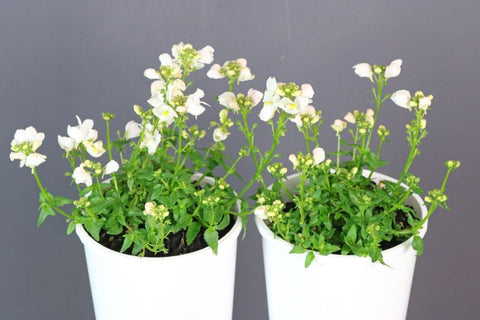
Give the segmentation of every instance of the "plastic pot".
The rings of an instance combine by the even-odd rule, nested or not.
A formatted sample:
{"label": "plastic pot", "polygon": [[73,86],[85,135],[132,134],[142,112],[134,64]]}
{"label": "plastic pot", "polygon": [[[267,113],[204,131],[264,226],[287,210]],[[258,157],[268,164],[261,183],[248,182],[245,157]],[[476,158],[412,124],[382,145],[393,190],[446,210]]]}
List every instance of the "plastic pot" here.
{"label": "plastic pot", "polygon": [[[406,317],[417,252],[411,248],[412,238],[392,248],[383,251],[383,257],[387,266],[378,263],[372,263],[370,258],[350,255],[339,255],[333,254],[326,256],[317,254],[309,268],[304,268],[305,254],[290,254],[293,245],[274,235],[265,222],[256,216],[255,221],[262,238],[269,316],[269,320],[314,319],[339,320],[404,320]],[[413,195],[406,200],[407,204],[411,205],[419,216],[423,217],[428,213],[422,200],[418,195]],[[375,172],[372,177],[373,181],[383,180],[398,181],[390,177]],[[292,190],[298,183],[298,175],[288,177],[287,186]],[[425,235],[427,223],[420,232],[421,238]]]}

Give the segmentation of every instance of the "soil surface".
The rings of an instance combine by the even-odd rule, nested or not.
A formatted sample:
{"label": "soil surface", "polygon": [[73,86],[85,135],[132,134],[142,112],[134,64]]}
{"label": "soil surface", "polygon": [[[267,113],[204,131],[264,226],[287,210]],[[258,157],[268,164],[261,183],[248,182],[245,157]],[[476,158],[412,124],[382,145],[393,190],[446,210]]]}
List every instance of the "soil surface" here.
{"label": "soil surface", "polygon": [[[175,234],[170,234],[165,240],[165,246],[168,250],[168,254],[162,253],[153,254],[153,252],[146,250],[144,257],[163,257],[180,255],[200,250],[208,246],[203,236],[205,229],[203,227],[196,237],[190,245],[187,245],[186,240],[186,231],[182,231]],[[109,235],[103,229],[100,233],[100,239],[99,243],[108,248],[115,251],[120,252],[123,242],[123,238],[124,232],[118,235]],[[224,229],[218,232],[219,234],[219,239],[226,235],[233,227],[236,221],[236,217],[232,215],[229,225]],[[133,246],[123,253],[132,255],[131,254]]]}

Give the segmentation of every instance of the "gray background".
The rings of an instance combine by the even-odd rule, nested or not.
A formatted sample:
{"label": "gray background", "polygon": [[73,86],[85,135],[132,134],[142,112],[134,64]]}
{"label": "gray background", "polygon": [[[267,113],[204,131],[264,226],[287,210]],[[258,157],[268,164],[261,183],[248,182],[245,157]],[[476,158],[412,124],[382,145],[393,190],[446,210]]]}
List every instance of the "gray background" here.
{"label": "gray background", "polygon": [[[478,103],[480,64],[480,4],[478,0],[370,1],[219,1],[39,1],[0,1],[0,148],[3,152],[0,158],[0,319],[94,319],[82,247],[76,236],[66,237],[64,221],[59,217],[48,219],[42,228],[35,227],[37,213],[36,186],[28,170],[19,168],[8,160],[9,144],[16,129],[34,125],[48,136],[41,150],[49,160],[39,170],[44,182],[52,192],[67,195],[74,194],[63,174],[67,168],[56,142],[56,134],[66,135],[66,124],[75,124],[74,115],[95,120],[98,129],[103,130],[100,113],[104,111],[116,113],[114,129],[122,129],[127,121],[135,118],[130,106],[136,103],[146,105],[150,82],[141,75],[145,68],[157,65],[158,54],[170,51],[171,45],[183,41],[193,43],[197,49],[209,44],[215,47],[216,62],[246,56],[256,78],[242,87],[242,91],[252,87],[264,90],[266,77],[274,74],[279,80],[311,83],[315,90],[314,105],[324,111],[327,125],[354,108],[365,109],[371,100],[368,80],[357,78],[350,67],[364,61],[385,64],[396,58],[404,59],[402,74],[390,82],[389,91],[401,89],[422,90],[435,95],[432,111],[428,115],[429,135],[413,168],[425,190],[438,186],[444,174],[443,161],[451,158],[462,160],[462,168],[453,175],[448,187],[452,212],[441,210],[431,219],[425,243],[425,253],[417,262],[408,319],[480,319],[479,294],[480,287],[478,237],[479,216],[476,204],[478,199],[479,127],[480,108]],[[250,222],[247,239],[239,244],[234,312],[234,320],[267,319],[267,313],[260,240],[254,225]],[[396,176],[401,169],[407,150],[403,128],[412,115],[388,102],[379,119],[393,132],[392,143],[385,148],[385,157],[392,162],[382,172]],[[205,126],[217,115],[218,107],[212,99],[226,87],[222,81],[205,81],[206,68],[195,84],[205,90],[214,110],[198,120]],[[283,142],[281,151],[285,154],[299,150],[299,136],[292,125],[290,135]],[[326,127],[322,132],[322,144],[329,152],[335,148],[334,134]],[[231,135],[231,146],[243,143],[242,137]],[[245,162],[240,170],[250,173],[250,164]],[[141,276],[131,274],[128,281],[143,280]],[[261,145],[267,148],[269,140],[262,134]]]}

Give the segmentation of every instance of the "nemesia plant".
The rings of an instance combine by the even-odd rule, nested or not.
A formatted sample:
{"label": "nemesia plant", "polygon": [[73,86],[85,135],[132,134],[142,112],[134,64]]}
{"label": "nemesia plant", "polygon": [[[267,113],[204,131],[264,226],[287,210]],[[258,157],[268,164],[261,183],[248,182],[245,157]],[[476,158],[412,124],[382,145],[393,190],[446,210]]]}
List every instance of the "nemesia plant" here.
{"label": "nemesia plant", "polygon": [[[67,126],[67,136],[58,136],[58,142],[72,170],[67,173],[78,192],[78,197],[71,199],[51,194],[43,185],[38,173],[38,167],[47,157],[37,152],[46,136],[32,127],[17,130],[11,145],[10,160],[20,160],[20,166],[29,167],[40,189],[38,226],[49,216],[60,214],[68,221],[67,234],[72,233],[76,224],[81,224],[98,243],[103,238],[120,237],[121,243],[119,250],[133,255],[150,256],[177,254],[171,252],[171,238],[180,235],[188,247],[196,239],[203,241],[217,253],[219,236],[228,230],[236,216],[245,217],[249,210],[244,196],[253,184],[258,181],[265,186],[261,173],[276,155],[275,151],[285,130],[286,123],[297,110],[304,110],[314,96],[311,86],[305,85],[300,92],[294,84],[277,84],[273,78],[268,79],[266,94],[251,88],[246,94],[232,92],[236,85],[254,78],[246,60],[242,58],[211,66],[206,75],[212,79],[227,79],[229,89],[217,97],[220,108],[218,121],[210,123],[212,141],[205,147],[199,143],[206,137],[206,131],[191,123],[208,109],[216,110],[204,101],[205,93],[200,89],[193,89],[193,83],[188,81],[190,74],[212,63],[214,59],[214,49],[209,45],[197,51],[191,44],[180,43],[172,47],[172,54],[164,53],[159,56],[160,68],[147,68],[143,75],[151,81],[151,96],[146,107],[135,105],[133,109],[139,119],[127,122],[124,133],[117,131],[118,139],[112,140],[109,124],[114,117],[111,113],[102,113],[106,126],[106,142],[101,141],[92,119],[77,118],[78,124]],[[249,124],[249,115],[263,99],[264,104],[259,117],[272,128],[271,148],[264,152],[256,146],[254,132],[257,124]],[[245,179],[245,185],[236,195],[227,181],[233,176],[239,176],[237,166],[241,159],[247,157],[253,161],[255,169],[251,179]],[[234,125],[246,138],[246,144],[239,147],[236,160],[225,155],[225,143]],[[240,213],[233,209],[240,199],[241,205]],[[278,108],[280,115],[276,120],[271,119]]]}
{"label": "nemesia plant", "polygon": [[[431,108],[433,96],[418,91],[413,94],[406,90],[400,90],[390,94],[383,91],[391,78],[397,77],[401,73],[402,60],[396,59],[387,66],[359,63],[352,68],[359,77],[368,78],[372,83],[373,102],[374,108],[361,111],[348,112],[343,119],[337,119],[330,126],[337,136],[337,150],[326,155],[319,142],[319,131],[323,122],[320,112],[307,105],[300,109],[287,107],[291,114],[290,119],[295,122],[305,141],[305,153],[291,154],[288,158],[298,175],[298,186],[293,190],[288,189],[285,182],[287,169],[280,163],[273,164],[267,169],[275,181],[270,188],[263,187],[257,192],[255,214],[266,221],[275,235],[294,245],[290,253],[306,253],[305,266],[308,267],[315,257],[314,252],[324,255],[333,254],[369,256],[373,262],[379,261],[383,264],[382,251],[413,237],[412,246],[419,256],[423,251],[423,241],[418,232],[438,207],[447,208],[446,184],[451,172],[460,167],[460,162],[451,160],[445,162],[446,174],[440,187],[430,190],[424,199],[429,207],[426,217],[418,217],[413,209],[405,204],[405,200],[414,193],[423,194],[419,184],[420,179],[411,172],[410,167],[420,153],[419,148],[427,134],[425,117]],[[383,125],[379,125],[377,120],[379,112],[389,98],[398,106],[412,112],[413,119],[406,127],[406,137],[410,150],[397,182],[385,181],[372,182],[371,178],[374,172],[388,163],[380,157],[382,149],[391,132]],[[271,103],[265,113],[282,105],[286,88],[274,83],[267,84],[266,96]],[[303,96],[296,87],[292,95],[297,100]],[[374,134],[379,142],[374,146]]]}

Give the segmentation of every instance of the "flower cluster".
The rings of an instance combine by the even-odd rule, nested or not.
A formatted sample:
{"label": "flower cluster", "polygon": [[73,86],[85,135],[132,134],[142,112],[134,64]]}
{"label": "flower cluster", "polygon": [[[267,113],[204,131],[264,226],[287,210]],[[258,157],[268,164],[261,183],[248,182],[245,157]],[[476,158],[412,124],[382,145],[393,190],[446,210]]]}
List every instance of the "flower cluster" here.
{"label": "flower cluster", "polygon": [[[267,122],[279,108],[290,114],[304,136],[306,153],[289,154],[288,159],[298,174],[287,178],[277,173],[282,164],[271,166],[269,170],[275,180],[271,187],[260,188],[257,194],[257,206],[254,211],[258,218],[266,220],[274,233],[294,245],[291,253],[306,253],[305,266],[309,265],[315,257],[314,251],[320,254],[351,254],[370,257],[373,262],[379,261],[383,264],[382,251],[413,236],[412,246],[420,255],[423,250],[423,242],[418,232],[438,206],[449,208],[446,204],[448,197],[445,193],[445,186],[451,172],[459,167],[460,162],[451,160],[446,162],[447,171],[441,187],[429,191],[424,202],[431,204],[426,217],[420,217],[404,201],[414,193],[422,193],[419,184],[420,179],[410,172],[413,161],[420,153],[419,148],[427,134],[425,117],[432,104],[433,96],[418,91],[412,96],[408,90],[400,90],[390,94],[384,94],[383,90],[391,78],[398,77],[401,71],[402,60],[396,59],[386,66],[361,63],[354,66],[354,72],[360,77],[368,78],[375,85],[372,89],[375,105],[363,112],[357,110],[347,113],[344,118],[335,120],[330,126],[337,136],[337,150],[330,154],[337,160],[326,159],[325,151],[318,144],[319,129],[322,123],[321,112],[317,112],[310,106],[313,90],[308,84],[301,87],[292,84],[277,84],[274,78],[269,78],[264,98],[265,105],[260,118]],[[370,180],[377,169],[387,164],[381,157],[382,148],[391,133],[385,126],[377,123],[378,114],[389,97],[396,105],[414,112],[413,120],[405,126],[410,149],[404,167],[397,182],[381,181],[374,183]],[[375,141],[371,138],[375,131],[378,137],[376,152],[372,151]],[[297,186],[292,189],[286,183],[286,179],[293,179]],[[344,136],[346,130],[351,136],[350,142]],[[289,203],[286,207],[278,204]]]}

